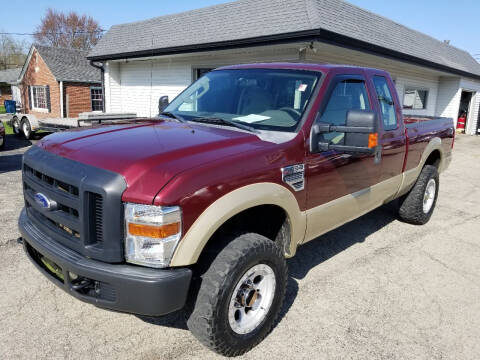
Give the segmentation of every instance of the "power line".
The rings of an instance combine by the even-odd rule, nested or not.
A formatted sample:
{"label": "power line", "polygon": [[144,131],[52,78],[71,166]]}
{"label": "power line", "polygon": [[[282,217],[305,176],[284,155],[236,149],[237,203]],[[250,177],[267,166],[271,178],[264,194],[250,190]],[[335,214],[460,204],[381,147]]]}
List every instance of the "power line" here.
{"label": "power line", "polygon": [[[66,35],[77,34],[90,34],[95,33],[104,32],[107,30],[101,29],[97,30],[89,31],[73,31],[72,33],[62,32],[46,32],[46,34]],[[39,32],[31,33],[25,33],[5,32],[0,32],[0,35],[6,35],[25,36],[33,36],[39,34],[44,34]]]}

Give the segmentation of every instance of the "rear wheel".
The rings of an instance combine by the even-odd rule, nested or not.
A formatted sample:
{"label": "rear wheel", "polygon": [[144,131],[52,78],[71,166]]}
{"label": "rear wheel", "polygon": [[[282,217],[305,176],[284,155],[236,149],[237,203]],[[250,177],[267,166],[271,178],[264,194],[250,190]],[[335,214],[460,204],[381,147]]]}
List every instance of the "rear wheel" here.
{"label": "rear wheel", "polygon": [[25,119],[22,119],[21,126],[22,131],[25,138],[25,139],[29,140],[33,138],[34,133],[32,130],[30,122],[27,118],[23,118]]}
{"label": "rear wheel", "polygon": [[273,241],[258,234],[251,233],[238,236],[231,242],[218,254],[202,277],[200,288],[194,306],[193,311],[188,320],[188,327],[198,340],[212,350],[226,356],[235,356],[240,355],[248,351],[264,339],[273,328],[284,300],[287,277],[287,267],[285,259],[281,250]]}
{"label": "rear wheel", "polygon": [[423,225],[429,221],[433,213],[438,195],[439,185],[439,177],[437,167],[430,165],[426,165],[422,170],[413,188],[405,196],[400,199],[399,215],[402,220],[414,224]]}
{"label": "rear wheel", "polygon": [[5,147],[6,139],[6,135],[0,135],[0,149],[3,149]]}

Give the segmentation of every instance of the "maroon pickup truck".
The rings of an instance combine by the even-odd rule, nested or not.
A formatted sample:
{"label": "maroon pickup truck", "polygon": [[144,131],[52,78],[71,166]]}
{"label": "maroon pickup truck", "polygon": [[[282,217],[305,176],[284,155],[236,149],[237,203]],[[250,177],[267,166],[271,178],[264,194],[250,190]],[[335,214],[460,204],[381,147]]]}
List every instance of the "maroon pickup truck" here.
{"label": "maroon pickup truck", "polygon": [[439,188],[439,173],[449,165],[454,139],[453,120],[445,118],[404,117],[393,81],[385,71],[347,66],[275,63],[224,67],[208,73],[189,87],[169,104],[162,98],[157,118],[137,119],[54,134],[44,138],[26,152],[22,169],[25,206],[20,215],[19,224],[26,253],[39,270],[74,297],[97,306],[130,313],[158,316],[186,307],[188,327],[203,344],[222,354],[232,356],[244,353],[260,342],[274,326],[284,299],[287,277],[286,259],[295,255],[297,247],[396,198],[400,219],[413,224],[426,224],[434,210]]}

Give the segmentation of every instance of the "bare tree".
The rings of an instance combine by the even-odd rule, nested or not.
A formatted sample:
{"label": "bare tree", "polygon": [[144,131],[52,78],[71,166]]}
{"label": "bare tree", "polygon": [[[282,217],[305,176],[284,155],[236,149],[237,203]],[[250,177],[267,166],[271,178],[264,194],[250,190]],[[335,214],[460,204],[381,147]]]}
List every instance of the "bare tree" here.
{"label": "bare tree", "polygon": [[45,16],[41,19],[41,23],[36,29],[34,36],[35,41],[43,45],[88,50],[94,46],[102,36],[102,30],[96,20],[89,16],[85,15],[81,15],[75,12],[71,12],[67,14],[48,8]]}
{"label": "bare tree", "polygon": [[0,70],[22,66],[26,58],[27,44],[25,41],[18,40],[10,35],[4,34],[0,34]]}

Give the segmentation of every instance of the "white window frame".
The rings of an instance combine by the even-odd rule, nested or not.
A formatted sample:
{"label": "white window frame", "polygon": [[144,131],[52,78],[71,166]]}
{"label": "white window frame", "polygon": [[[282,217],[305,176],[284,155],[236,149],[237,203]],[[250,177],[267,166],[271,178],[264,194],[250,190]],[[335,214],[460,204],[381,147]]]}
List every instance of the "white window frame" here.
{"label": "white window frame", "polygon": [[[30,93],[32,105],[32,110],[40,112],[49,112],[48,108],[47,93],[47,86],[39,85],[31,85],[30,88]],[[37,101],[35,100],[34,93],[34,88],[41,89],[43,89],[45,98],[45,108],[36,106]]]}
{"label": "white window frame", "polygon": [[[91,86],[90,89],[90,94],[91,106],[92,112],[103,112],[103,108],[104,96],[102,87],[96,86]],[[102,97],[101,102],[101,110],[94,110],[93,107],[94,100],[92,97],[92,90],[100,90],[101,92]],[[101,100],[95,99],[96,102],[98,102]]]}
{"label": "white window frame", "polygon": [[[430,90],[429,88],[425,88],[412,86],[405,86],[403,94],[402,108],[405,110],[414,111],[418,111],[427,110],[429,102]],[[407,91],[424,91],[426,92],[425,103],[423,104],[423,108],[415,108],[415,98],[413,104],[411,108],[409,107],[405,107],[405,98]]]}

